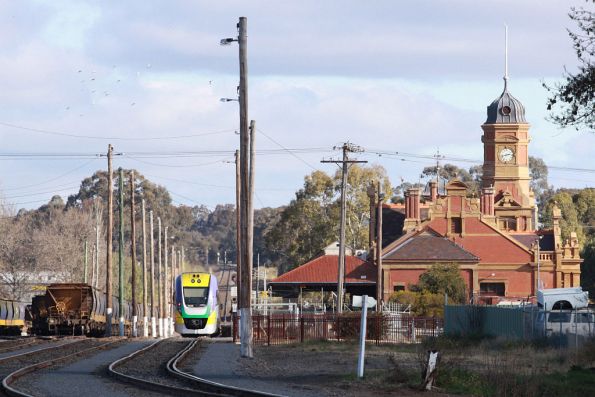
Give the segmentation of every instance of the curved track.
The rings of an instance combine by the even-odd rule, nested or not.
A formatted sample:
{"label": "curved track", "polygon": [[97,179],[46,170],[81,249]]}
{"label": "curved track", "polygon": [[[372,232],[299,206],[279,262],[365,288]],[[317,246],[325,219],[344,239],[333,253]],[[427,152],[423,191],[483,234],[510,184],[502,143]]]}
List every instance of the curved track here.
{"label": "curved track", "polygon": [[[119,340],[115,340],[100,344],[89,348],[76,351],[74,353],[63,355],[43,361],[26,365],[8,374],[2,381],[2,387],[8,396],[32,397],[32,395],[17,389],[12,385],[16,380],[36,370],[44,368],[64,360],[98,350],[106,347],[112,344],[119,342]],[[52,349],[57,349],[62,347],[66,344],[37,350],[30,352],[12,356],[5,358],[4,360],[35,353]],[[84,340],[75,341],[67,343],[67,344],[84,342]]]}
{"label": "curved track", "polygon": [[164,384],[119,372],[114,368],[154,348],[165,340],[160,340],[110,364],[109,369],[109,374],[121,380],[151,390],[155,390],[169,394],[177,395],[200,396],[216,396],[220,397],[237,396],[243,396],[254,397],[259,396],[278,397],[277,395],[268,393],[234,387],[210,381],[182,371],[178,368],[178,364],[183,360],[186,355],[200,343],[200,339],[195,339],[187,344],[173,357],[167,362],[166,367],[169,374],[184,381],[185,387]]}

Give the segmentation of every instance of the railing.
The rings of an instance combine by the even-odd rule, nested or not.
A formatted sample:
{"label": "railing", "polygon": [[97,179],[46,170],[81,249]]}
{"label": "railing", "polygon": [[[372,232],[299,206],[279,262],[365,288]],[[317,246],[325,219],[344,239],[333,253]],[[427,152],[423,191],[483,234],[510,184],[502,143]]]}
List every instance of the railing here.
{"label": "railing", "polygon": [[[252,315],[253,331],[253,344],[268,345],[299,343],[310,340],[334,340],[338,341],[355,340],[359,337],[361,313],[357,313],[338,315],[329,313],[316,315],[304,314],[299,316],[284,314]],[[420,343],[424,337],[435,337],[443,334],[443,321],[439,318],[416,317],[394,314],[368,314],[366,334],[366,339],[376,344]],[[233,338],[234,342],[238,340],[238,316],[233,316]]]}
{"label": "railing", "polygon": [[545,252],[540,252],[539,256],[539,260],[542,261],[552,261],[553,257],[553,253],[552,252],[548,252],[544,253]]}

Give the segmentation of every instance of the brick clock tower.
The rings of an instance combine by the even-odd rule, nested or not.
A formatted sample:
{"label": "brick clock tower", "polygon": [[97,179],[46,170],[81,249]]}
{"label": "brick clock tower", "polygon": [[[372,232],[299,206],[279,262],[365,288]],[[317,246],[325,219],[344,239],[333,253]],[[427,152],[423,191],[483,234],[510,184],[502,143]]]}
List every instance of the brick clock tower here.
{"label": "brick clock tower", "polygon": [[536,226],[536,210],[534,194],[530,188],[528,149],[529,139],[529,125],[525,119],[525,110],[521,102],[512,96],[508,90],[508,78],[506,70],[504,81],[504,89],[501,95],[487,107],[487,120],[482,126],[483,132],[482,141],[484,145],[484,155],[482,188],[493,188],[495,221],[498,228],[504,231],[515,232],[533,231]]}

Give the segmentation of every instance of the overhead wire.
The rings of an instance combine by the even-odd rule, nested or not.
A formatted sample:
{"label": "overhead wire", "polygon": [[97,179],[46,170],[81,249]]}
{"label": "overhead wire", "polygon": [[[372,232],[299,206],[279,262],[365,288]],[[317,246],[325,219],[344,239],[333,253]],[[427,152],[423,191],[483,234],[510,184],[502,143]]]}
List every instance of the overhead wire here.
{"label": "overhead wire", "polygon": [[0,121],[0,125],[7,127],[33,132],[51,135],[81,139],[104,140],[133,141],[167,140],[176,139],[182,139],[213,135],[235,132],[237,129],[229,129],[202,133],[182,135],[172,136],[142,137],[103,136],[83,135],[64,132],[24,126]]}
{"label": "overhead wire", "polygon": [[18,190],[26,189],[26,188],[39,186],[40,185],[44,185],[62,178],[85,167],[97,159],[91,159],[90,161],[86,162],[81,165],[74,168],[56,177],[34,184],[19,186],[21,187],[2,188],[3,191]]}

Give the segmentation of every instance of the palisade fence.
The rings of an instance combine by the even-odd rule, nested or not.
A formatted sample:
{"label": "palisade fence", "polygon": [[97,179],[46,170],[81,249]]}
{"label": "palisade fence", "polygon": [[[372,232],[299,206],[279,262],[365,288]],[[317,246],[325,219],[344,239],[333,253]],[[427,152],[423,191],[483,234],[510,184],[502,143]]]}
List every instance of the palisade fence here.
{"label": "palisade fence", "polygon": [[556,310],[546,311],[535,306],[517,307],[476,306],[472,305],[446,305],[444,313],[444,331],[446,335],[500,337],[508,339],[527,340],[546,339],[554,346],[572,346],[581,345],[587,340],[595,337],[595,313],[589,309],[567,310]]}
{"label": "palisade fence", "polygon": [[[313,314],[271,314],[267,315],[257,314],[252,314],[253,332],[253,344],[258,345],[269,345],[297,343],[313,340],[333,340],[337,341],[354,340],[359,339],[360,330],[361,312],[340,314],[331,313]],[[443,333],[443,319],[433,317],[416,317],[399,314],[384,314],[368,313],[366,335],[367,340],[376,344],[417,343],[421,342],[424,337],[436,337]],[[233,315],[233,339],[235,343],[239,338],[238,329],[238,316]]]}

